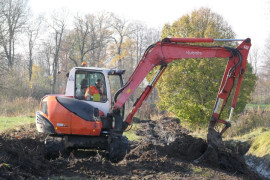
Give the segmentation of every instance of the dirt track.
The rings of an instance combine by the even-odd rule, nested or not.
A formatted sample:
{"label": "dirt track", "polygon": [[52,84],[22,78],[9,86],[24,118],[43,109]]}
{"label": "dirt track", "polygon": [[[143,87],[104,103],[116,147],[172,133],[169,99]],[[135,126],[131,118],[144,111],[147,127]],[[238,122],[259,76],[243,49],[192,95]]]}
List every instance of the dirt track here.
{"label": "dirt track", "polygon": [[165,118],[159,122],[151,121],[141,121],[140,124],[142,128],[136,133],[144,138],[139,142],[130,142],[132,150],[126,156],[124,160],[118,163],[112,163],[108,161],[106,152],[100,151],[76,151],[70,154],[70,156],[65,158],[61,157],[55,160],[48,160],[44,158],[44,148],[43,141],[46,137],[37,133],[33,124],[31,127],[21,127],[1,134],[0,141],[0,179],[13,179],[64,178],[87,179],[91,178],[98,179],[260,179],[260,177],[248,169],[241,156],[227,149],[218,153],[216,158],[208,158],[198,165],[192,162],[202,155],[207,147],[206,141],[187,135],[188,131],[182,128],[179,124],[179,120],[171,118]]}

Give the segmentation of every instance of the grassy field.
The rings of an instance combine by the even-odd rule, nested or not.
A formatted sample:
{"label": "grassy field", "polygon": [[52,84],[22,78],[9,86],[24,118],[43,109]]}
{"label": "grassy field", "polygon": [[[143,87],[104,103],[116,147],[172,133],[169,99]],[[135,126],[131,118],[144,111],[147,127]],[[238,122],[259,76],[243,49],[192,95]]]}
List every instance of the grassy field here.
{"label": "grassy field", "polygon": [[270,104],[247,104],[246,107],[246,109],[255,108],[255,109],[259,108],[264,109],[270,109]]}
{"label": "grassy field", "polygon": [[251,147],[249,150],[248,154],[251,155],[258,157],[262,157],[267,155],[269,162],[270,160],[270,140],[269,142],[270,136],[270,128],[268,127],[258,127],[260,128],[255,128],[251,131],[250,132],[243,135],[234,137],[232,138],[233,140],[242,141],[248,141],[251,143]]}
{"label": "grassy field", "polygon": [[17,126],[33,123],[35,122],[35,117],[27,117],[21,116],[23,117],[0,117],[0,132],[4,131],[8,129],[15,128]]}
{"label": "grassy field", "polygon": [[269,142],[270,136],[270,128],[264,127],[266,128],[257,128],[252,131],[249,133],[239,137],[235,137],[234,139],[242,141],[250,141],[252,145],[247,154],[250,155],[252,155],[258,157],[266,157],[269,162],[270,162],[270,140]]}

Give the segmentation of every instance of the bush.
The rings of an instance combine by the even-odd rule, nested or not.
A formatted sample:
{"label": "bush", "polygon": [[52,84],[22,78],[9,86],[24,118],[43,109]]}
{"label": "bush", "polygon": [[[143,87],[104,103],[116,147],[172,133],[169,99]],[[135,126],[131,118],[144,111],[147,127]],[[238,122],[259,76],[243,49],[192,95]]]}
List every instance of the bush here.
{"label": "bush", "polygon": [[236,121],[232,122],[232,127],[228,130],[228,134],[227,135],[231,136],[242,135],[248,133],[254,129],[260,127],[270,127],[270,108],[249,108],[251,109],[247,109],[246,111],[239,115],[238,119]]}

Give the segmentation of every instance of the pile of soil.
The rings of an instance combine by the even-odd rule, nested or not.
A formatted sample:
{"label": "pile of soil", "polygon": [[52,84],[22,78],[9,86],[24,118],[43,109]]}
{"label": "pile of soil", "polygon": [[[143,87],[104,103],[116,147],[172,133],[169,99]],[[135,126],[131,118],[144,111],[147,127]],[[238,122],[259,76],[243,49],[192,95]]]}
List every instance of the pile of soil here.
{"label": "pile of soil", "polygon": [[30,126],[22,126],[15,129],[10,130],[0,135],[0,177],[4,178],[15,179],[22,177],[28,178],[29,177],[39,177],[43,176],[47,172],[40,171],[40,169],[46,169],[49,165],[44,158],[44,139],[45,139],[44,135],[37,133],[34,124]]}
{"label": "pile of soil", "polygon": [[207,149],[207,144],[204,140],[188,135],[189,131],[181,127],[178,119],[170,118],[164,118],[159,121],[152,121],[150,120],[140,121],[141,128],[137,131],[137,135],[144,137],[138,142],[130,142],[131,150],[121,162],[117,163],[113,163],[109,161],[107,152],[103,151],[78,150],[73,152],[67,157],[60,157],[54,160],[48,160],[44,158],[44,135],[37,133],[34,125],[22,127],[0,134],[0,178],[7,179],[69,178],[70,177],[77,179],[87,179],[91,178],[98,179],[216,179],[260,179],[260,177],[247,168],[242,157],[228,149],[219,152],[214,160],[210,157],[196,165],[194,161],[202,155]]}

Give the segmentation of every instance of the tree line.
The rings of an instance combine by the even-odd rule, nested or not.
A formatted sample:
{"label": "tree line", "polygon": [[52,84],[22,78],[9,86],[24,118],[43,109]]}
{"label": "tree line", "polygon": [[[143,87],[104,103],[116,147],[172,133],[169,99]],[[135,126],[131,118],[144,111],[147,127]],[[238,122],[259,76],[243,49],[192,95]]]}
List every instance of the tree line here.
{"label": "tree line", "polygon": [[[64,93],[66,81],[66,75],[72,67],[79,66],[85,61],[88,66],[126,69],[125,79],[127,80],[140,60],[146,48],[162,38],[170,36],[179,37],[211,37],[224,39],[235,38],[235,34],[227,22],[218,14],[213,12],[208,8],[201,8],[181,17],[172,24],[165,24],[162,30],[147,27],[143,22],[131,21],[110,12],[93,13],[73,16],[64,10],[52,13],[48,16],[42,15],[36,17],[32,15],[27,0],[0,0],[0,79],[0,93],[1,99],[11,100],[17,97],[30,97],[39,99],[46,94],[53,93]],[[151,100],[158,100],[159,109],[165,109],[181,119],[193,124],[198,122],[202,124],[208,122],[222,75],[227,61],[219,60],[215,63],[210,58],[203,61],[191,60],[171,63],[158,84]],[[254,52],[250,57],[245,80],[239,99],[240,105],[236,112],[241,112],[247,103],[254,99],[255,95],[251,96],[255,86],[256,76],[261,78],[256,83],[256,87],[265,87],[260,81],[268,76],[260,76],[256,68],[258,57]],[[234,46],[237,44],[216,44],[219,45]],[[136,94],[131,100],[135,101]],[[262,82],[269,82],[270,78]],[[266,69],[262,72],[268,73]]]}
{"label": "tree line", "polygon": [[83,61],[87,62],[87,66],[100,67],[111,67],[127,69],[126,78],[130,75],[142,56],[144,50],[149,45],[159,40],[160,36],[160,30],[149,28],[144,24],[140,22],[133,22],[110,12],[103,12],[95,14],[90,14],[72,16],[64,10],[50,14],[46,19],[44,15],[36,17],[32,16],[27,0],[0,0],[0,49],[1,58],[0,61],[0,71],[1,75],[0,86],[1,91],[12,96],[17,92],[10,92],[15,88],[21,90],[20,95],[26,95],[29,91],[31,96],[39,97],[46,93],[56,93],[63,92],[65,84],[65,75],[73,66],[80,66]]}

